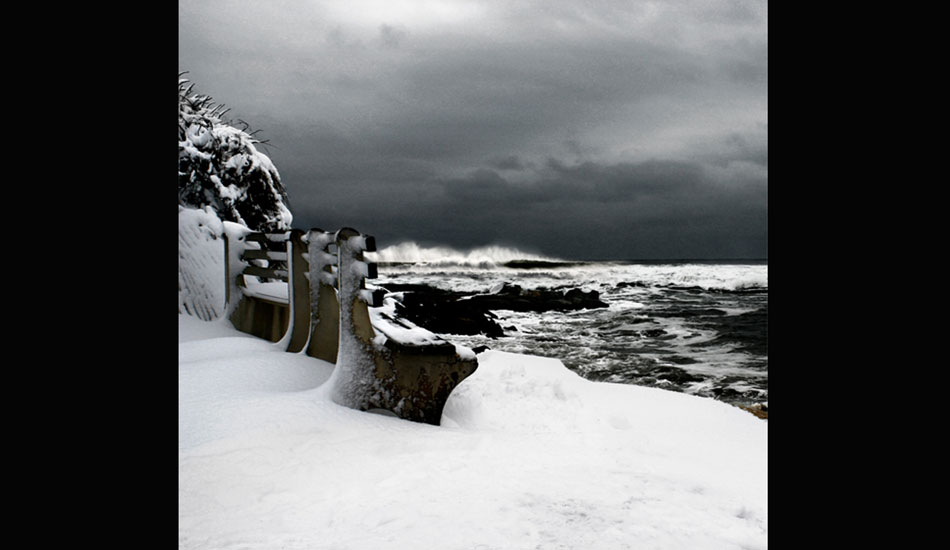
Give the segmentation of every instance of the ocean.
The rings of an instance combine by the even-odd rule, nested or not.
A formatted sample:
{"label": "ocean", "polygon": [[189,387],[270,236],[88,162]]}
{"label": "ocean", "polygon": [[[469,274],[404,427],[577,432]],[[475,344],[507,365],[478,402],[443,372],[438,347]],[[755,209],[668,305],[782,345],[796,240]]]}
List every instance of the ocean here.
{"label": "ocean", "polygon": [[463,253],[441,248],[424,249],[414,245],[401,245],[366,255],[379,263],[379,276],[369,286],[404,285],[425,285],[436,289],[483,294],[495,293],[504,284],[530,289],[544,289],[596,291],[607,307],[567,311],[529,311],[493,310],[496,322],[504,328],[503,336],[440,334],[446,340],[475,349],[485,345],[490,349],[555,358],[582,377],[598,381],[657,387],[745,406],[768,403],[768,260],[712,261],[564,261],[497,247]]}

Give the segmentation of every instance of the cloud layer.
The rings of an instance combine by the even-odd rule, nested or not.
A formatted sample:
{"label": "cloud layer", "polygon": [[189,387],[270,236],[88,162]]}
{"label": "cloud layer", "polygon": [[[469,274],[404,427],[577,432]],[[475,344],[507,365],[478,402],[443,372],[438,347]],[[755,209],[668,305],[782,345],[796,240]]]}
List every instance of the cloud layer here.
{"label": "cloud layer", "polygon": [[767,257],[767,4],[763,2],[433,2],[231,2],[182,0],[179,4],[179,63],[200,90],[231,106],[233,114],[260,129],[288,190],[297,227],[349,225],[375,234],[382,245],[405,240],[462,247],[505,244],[560,257],[591,258]]}

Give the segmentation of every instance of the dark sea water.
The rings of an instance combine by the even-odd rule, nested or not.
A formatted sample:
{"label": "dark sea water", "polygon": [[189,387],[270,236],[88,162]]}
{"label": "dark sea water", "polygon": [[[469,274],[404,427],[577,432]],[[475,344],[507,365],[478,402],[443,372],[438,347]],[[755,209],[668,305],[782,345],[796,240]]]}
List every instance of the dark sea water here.
{"label": "dark sea water", "polygon": [[[744,405],[768,403],[768,261],[687,261],[551,262],[536,258],[522,258],[517,252],[493,250],[480,255],[442,254],[381,265],[377,284],[396,283],[424,284],[447,290],[490,293],[505,282],[527,288],[547,288],[595,290],[609,307],[565,312],[535,312],[493,311],[506,334],[494,339],[479,335],[441,335],[450,341],[473,348],[478,347],[557,358],[581,376],[593,380],[658,387]],[[394,260],[382,250],[377,260]]]}

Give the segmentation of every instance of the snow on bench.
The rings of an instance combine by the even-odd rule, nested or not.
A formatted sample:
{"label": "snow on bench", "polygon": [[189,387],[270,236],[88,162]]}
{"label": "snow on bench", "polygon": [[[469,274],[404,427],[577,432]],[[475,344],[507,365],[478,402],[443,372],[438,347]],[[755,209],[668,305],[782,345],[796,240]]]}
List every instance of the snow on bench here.
{"label": "snow on bench", "polygon": [[247,296],[279,303],[285,305],[289,304],[289,296],[288,283],[281,281],[260,282],[256,281],[252,282],[248,281],[242,292]]}
{"label": "snow on bench", "polygon": [[363,251],[375,251],[375,239],[350,228],[344,228],[334,233],[313,229],[306,233],[299,230],[276,234],[248,233],[225,238],[228,270],[229,306],[232,323],[240,330],[286,345],[287,352],[299,352],[337,364],[329,383],[333,399],[339,404],[360,410],[386,409],[402,418],[438,425],[448,396],[459,383],[477,369],[477,359],[471,350],[451,343],[424,329],[396,316],[393,299],[384,300],[385,290],[365,288],[365,280],[378,277],[376,264],[364,260]]}

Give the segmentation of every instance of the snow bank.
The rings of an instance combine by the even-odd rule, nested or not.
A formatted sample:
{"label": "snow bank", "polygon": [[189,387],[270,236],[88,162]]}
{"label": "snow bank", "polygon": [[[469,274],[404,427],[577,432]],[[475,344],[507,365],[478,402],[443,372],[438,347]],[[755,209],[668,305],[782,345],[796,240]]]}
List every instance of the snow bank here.
{"label": "snow bank", "polygon": [[498,352],[479,354],[479,369],[451,394],[440,428],[334,405],[324,390],[334,365],[302,355],[279,352],[266,342],[233,330],[226,321],[209,323],[179,315],[179,533],[181,549],[278,548],[345,549],[426,547],[443,549],[626,548],[767,548],[767,423],[733,407],[707,399],[650,388],[590,382],[570,372],[557,360]]}
{"label": "snow bank", "polygon": [[224,244],[221,238],[224,230],[223,223],[209,206],[203,209],[186,208],[179,206],[179,313],[186,313],[207,321],[218,319],[225,311],[225,297]]}

